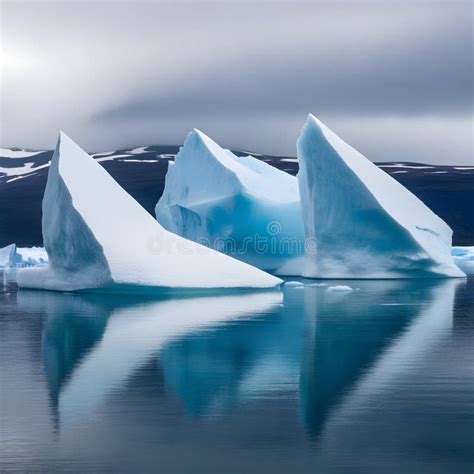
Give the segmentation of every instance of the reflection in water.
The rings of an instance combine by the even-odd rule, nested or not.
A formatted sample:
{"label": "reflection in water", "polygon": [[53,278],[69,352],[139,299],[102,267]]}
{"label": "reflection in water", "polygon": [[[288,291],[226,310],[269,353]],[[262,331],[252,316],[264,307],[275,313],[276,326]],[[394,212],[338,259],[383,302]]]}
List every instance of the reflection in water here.
{"label": "reflection in water", "polygon": [[302,412],[307,427],[311,436],[317,436],[322,428],[329,412],[374,363],[381,363],[388,347],[403,334],[402,341],[409,326],[423,326],[426,338],[430,338],[430,334],[432,322],[429,317],[418,321],[420,315],[424,313],[429,315],[434,311],[433,318],[438,318],[439,301],[442,301],[442,318],[451,320],[455,280],[445,281],[413,282],[399,281],[387,281],[359,282],[360,290],[353,298],[348,298],[344,295],[327,292],[308,294],[305,303],[306,318],[310,327],[306,333],[306,346],[302,363],[300,386]]}
{"label": "reflection in water", "polygon": [[[234,442],[269,450],[282,449],[280,458],[269,455],[264,468],[312,470],[317,466],[328,472],[336,465],[349,470],[355,453],[350,451],[356,444],[360,453],[376,434],[370,431],[372,426],[389,431],[371,419],[372,407],[378,407],[380,420],[389,415],[386,403],[428,371],[441,352],[440,348],[451,336],[456,288],[466,283],[453,280],[438,281],[366,281],[350,282],[356,290],[350,293],[328,292],[325,287],[284,288],[284,292],[253,293],[153,301],[100,295],[80,295],[25,291],[17,293],[17,311],[22,314],[34,314],[43,323],[39,347],[60,444],[70,457],[94,451],[94,456],[106,457],[107,450],[96,453],[86,433],[132,445],[137,453],[149,445],[148,460],[158,445],[164,450],[169,440],[185,449],[202,449],[219,444],[221,450],[232,452]],[[385,446],[382,440],[370,467],[357,460],[361,472],[381,465]],[[390,447],[395,460],[409,445],[400,443],[401,448]],[[465,407],[463,391],[457,391],[459,407]],[[394,437],[398,437],[395,418],[389,421]],[[104,460],[105,471],[117,461]],[[423,389],[417,386],[417,392],[409,395],[415,399]],[[281,454],[295,449],[293,458]],[[173,453],[168,459],[180,460]],[[389,446],[394,440],[384,439]],[[396,409],[409,411],[410,407]]]}
{"label": "reflection in water", "polygon": [[[53,400],[57,403],[61,422],[67,422],[98,409],[105,398],[124,385],[134,372],[154,355],[163,372],[165,385],[179,396],[188,414],[199,416],[213,410],[234,407],[246,399],[280,390],[298,390],[304,423],[310,435],[318,435],[332,407],[339,404],[348,390],[362,380],[370,368],[376,372],[375,381],[383,382],[394,370],[404,370],[404,357],[411,357],[411,350],[424,347],[432,340],[437,324],[450,324],[455,281],[420,283],[401,281],[360,282],[359,291],[351,295],[330,292],[314,287],[286,291],[284,305],[278,308],[281,298],[280,293],[268,293],[144,302],[136,299],[104,298],[97,295],[68,295],[49,292],[19,292],[19,307],[36,306],[48,315],[43,338],[43,358]],[[234,320],[259,314],[258,321],[247,321],[243,324],[228,324]]]}
{"label": "reflection in water", "polygon": [[[364,374],[359,378],[352,389],[344,394],[341,402],[328,419],[319,447],[322,463],[341,468],[359,470],[379,459],[381,446],[385,451],[385,467],[388,471],[399,469],[404,472],[414,469],[410,466],[414,462],[419,464],[418,470],[423,471],[423,463],[429,466],[433,455],[438,457],[436,462],[440,472],[456,472],[462,464],[453,469],[450,461],[438,453],[458,451],[458,458],[469,465],[473,424],[464,419],[448,437],[441,420],[443,410],[448,410],[455,420],[469,412],[465,405],[467,400],[472,399],[473,379],[462,381],[465,399],[444,400],[439,396],[451,382],[451,388],[457,396],[459,389],[454,382],[456,372],[465,370],[466,365],[453,360],[449,361],[449,368],[438,360],[449,354],[446,345],[451,335],[453,324],[452,316],[456,287],[466,285],[458,280],[446,280],[433,287],[419,308],[417,316],[390,342]],[[423,423],[418,422],[421,401],[431,407],[432,415]],[[349,459],[348,445],[353,450],[361,450],[363,445],[367,446],[365,460]],[[421,444],[416,460],[405,455]],[[350,431],[349,427],[357,423],[359,429]],[[327,453],[339,453],[338,459]],[[469,350],[462,355],[469,360]],[[443,373],[447,368],[449,376]]]}
{"label": "reflection in water", "polygon": [[243,324],[226,325],[217,331],[212,330],[197,337],[190,337],[178,339],[164,347],[157,360],[164,373],[166,384],[181,398],[188,413],[196,416],[210,413],[208,409],[217,410],[238,405],[246,396],[257,396],[269,389],[278,390],[286,385],[294,389],[296,385],[298,364],[301,348],[301,335],[304,330],[304,320],[280,306],[279,311],[253,321],[247,321]]}
{"label": "reflection in water", "polygon": [[280,293],[274,292],[142,302],[136,299],[104,298],[97,295],[70,295],[51,292],[21,291],[19,295],[19,307],[36,305],[48,314],[47,323],[43,344],[44,363],[54,400],[58,400],[60,422],[65,423],[79,419],[82,414],[94,412],[108,395],[121,387],[137,369],[168,342],[205,328],[270,310],[282,301]]}
{"label": "reflection in water", "polygon": [[42,355],[51,395],[55,406],[65,382],[85,355],[102,337],[109,317],[112,311],[109,303],[96,297],[84,298],[79,295],[27,290],[18,293],[18,305],[21,310],[40,313],[45,315],[42,343]]}

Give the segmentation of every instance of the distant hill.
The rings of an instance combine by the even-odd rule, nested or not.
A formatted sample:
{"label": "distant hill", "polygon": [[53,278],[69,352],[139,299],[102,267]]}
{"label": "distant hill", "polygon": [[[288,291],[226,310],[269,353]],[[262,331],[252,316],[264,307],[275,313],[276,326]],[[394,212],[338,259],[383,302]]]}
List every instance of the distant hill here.
{"label": "distant hill", "polygon": [[[41,224],[41,203],[52,151],[32,151],[15,149],[0,149],[0,247],[13,243],[22,246],[42,245]],[[378,163],[379,167],[405,186],[421,199],[429,207],[449,224],[454,232],[454,245],[474,245],[474,167],[458,166],[438,166],[406,162]],[[175,156],[179,150],[179,146],[145,146],[138,148],[99,153],[93,155],[116,180],[125,189],[149,212],[153,215],[155,205],[162,193],[168,164]],[[233,152],[239,155],[251,155],[293,175],[299,170],[296,158],[292,157],[261,155],[248,152]],[[83,185],[87,188],[87,180]]]}

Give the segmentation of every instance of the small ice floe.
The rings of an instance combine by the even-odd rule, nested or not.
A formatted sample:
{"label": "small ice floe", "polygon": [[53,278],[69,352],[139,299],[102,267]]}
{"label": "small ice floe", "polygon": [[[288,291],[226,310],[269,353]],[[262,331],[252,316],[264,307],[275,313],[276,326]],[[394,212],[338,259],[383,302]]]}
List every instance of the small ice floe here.
{"label": "small ice floe", "polygon": [[284,286],[293,287],[299,287],[303,288],[304,286],[304,284],[302,282],[298,281],[288,281],[284,283]]}
{"label": "small ice floe", "polygon": [[312,284],[308,284],[305,286],[310,287],[324,287],[328,285],[325,283],[310,283]]}
{"label": "small ice floe", "polygon": [[351,286],[343,285],[337,285],[335,286],[331,286],[327,288],[327,291],[334,292],[348,292],[353,291],[353,288],[349,287]]}

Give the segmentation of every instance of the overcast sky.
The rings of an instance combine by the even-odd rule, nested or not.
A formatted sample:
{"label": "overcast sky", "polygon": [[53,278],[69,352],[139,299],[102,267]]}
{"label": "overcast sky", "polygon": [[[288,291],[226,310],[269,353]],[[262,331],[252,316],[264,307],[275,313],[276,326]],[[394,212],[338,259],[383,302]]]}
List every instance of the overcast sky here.
{"label": "overcast sky", "polygon": [[1,2],[1,146],[53,148],[60,128],[90,152],[150,144],[181,144],[191,128],[199,128],[224,146],[264,153],[295,155],[295,140],[310,111],[374,162],[398,160],[453,164],[473,164],[473,1],[391,1],[273,2],[227,1],[203,3],[195,0],[167,2]]}

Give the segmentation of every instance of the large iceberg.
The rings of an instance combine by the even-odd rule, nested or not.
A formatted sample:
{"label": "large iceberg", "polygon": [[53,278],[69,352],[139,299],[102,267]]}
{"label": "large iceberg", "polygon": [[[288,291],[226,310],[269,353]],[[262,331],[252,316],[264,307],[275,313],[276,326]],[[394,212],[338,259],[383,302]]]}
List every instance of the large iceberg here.
{"label": "large iceberg", "polygon": [[310,115],[296,144],[300,169],[298,176],[306,240],[306,254],[303,276],[319,278],[396,278],[419,277],[460,277],[465,275],[453,262],[451,255],[452,230],[413,194],[346,143],[314,116]]}
{"label": "large iceberg", "polygon": [[296,261],[304,256],[304,233],[297,179],[251,156],[238,157],[228,150],[222,148],[202,132],[195,129],[187,137],[184,144],[167,173],[164,191],[155,209],[157,219],[167,230],[220,251],[265,270],[277,273],[291,273]]}
{"label": "large iceberg", "polygon": [[185,239],[167,231],[114,181],[104,168],[78,146],[65,133],[61,133],[52,159],[43,201],[42,227],[44,244],[49,257],[49,266],[18,270],[18,283],[20,287],[47,289],[65,291],[100,289],[104,291],[138,292],[161,291],[172,288],[202,289],[217,288],[269,288],[279,285],[280,280],[244,263]]}

